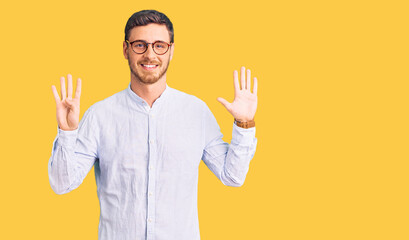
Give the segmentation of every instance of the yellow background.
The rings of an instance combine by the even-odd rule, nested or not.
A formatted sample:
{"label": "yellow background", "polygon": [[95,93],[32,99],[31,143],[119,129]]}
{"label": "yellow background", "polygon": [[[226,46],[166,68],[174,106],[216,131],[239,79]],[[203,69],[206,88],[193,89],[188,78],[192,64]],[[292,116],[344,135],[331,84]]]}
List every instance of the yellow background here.
{"label": "yellow background", "polygon": [[169,86],[197,96],[207,103],[218,121],[226,140],[230,142],[233,119],[216,99],[220,96],[232,101],[233,95],[232,72],[244,64],[259,80],[259,104],[256,116],[258,147],[244,185],[240,188],[225,187],[201,162],[200,169],[198,209],[201,235],[203,240],[248,239],[409,239],[409,186],[408,71],[408,1],[218,1],[213,0],[197,2],[191,1],[24,1],[0,3],[1,104],[0,239],[97,239],[99,208],[93,169],[80,187],[67,195],[56,195],[49,187],[47,165],[57,128],[51,85],[59,85],[59,77],[71,73],[74,78],[82,77],[81,116],[90,105],[126,88],[130,79],[129,68],[122,54],[125,21],[135,12],[144,9],[156,9],[168,15],[175,26],[175,54],[168,71]]}

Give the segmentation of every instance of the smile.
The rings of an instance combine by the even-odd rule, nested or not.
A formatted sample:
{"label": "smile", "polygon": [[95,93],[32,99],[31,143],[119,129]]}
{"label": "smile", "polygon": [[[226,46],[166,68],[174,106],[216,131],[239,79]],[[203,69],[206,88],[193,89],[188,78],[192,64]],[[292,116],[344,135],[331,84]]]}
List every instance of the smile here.
{"label": "smile", "polygon": [[159,66],[157,65],[148,65],[142,64],[140,65],[144,68],[142,69],[151,70],[155,69]]}

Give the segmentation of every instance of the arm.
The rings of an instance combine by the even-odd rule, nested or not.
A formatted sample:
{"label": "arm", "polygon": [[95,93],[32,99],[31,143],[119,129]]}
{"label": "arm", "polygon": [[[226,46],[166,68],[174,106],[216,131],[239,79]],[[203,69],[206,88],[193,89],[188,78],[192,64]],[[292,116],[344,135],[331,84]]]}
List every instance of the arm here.
{"label": "arm", "polygon": [[224,185],[228,186],[239,187],[243,185],[248,171],[250,162],[255,153],[257,141],[255,137],[255,127],[247,129],[241,128],[233,124],[232,139],[230,145],[222,140],[223,136],[217,123],[216,120],[208,108],[205,110],[205,125],[203,128],[205,132],[206,145],[204,149],[202,158],[207,167],[211,170]]}
{"label": "arm", "polygon": [[64,194],[78,187],[92,167],[97,158],[96,147],[96,134],[92,129],[93,123],[92,110],[90,109],[85,113],[83,118],[79,124],[79,105],[81,90],[81,79],[77,80],[77,89],[74,100],[72,97],[72,77],[68,74],[68,98],[65,92],[65,78],[61,78],[61,100],[54,85],[52,88],[56,102],[57,110],[58,134],[53,143],[52,155],[49,160],[48,167],[49,180],[52,190],[58,194]]}
{"label": "arm", "polygon": [[[226,143],[222,140],[222,135],[216,120],[210,111],[206,106],[204,119],[205,125],[203,128],[205,132],[205,147],[202,158],[205,163],[214,174],[220,179],[222,183],[228,186],[234,186],[238,187],[243,184],[249,168],[249,164],[255,153],[257,141],[255,137],[255,126],[247,129],[233,124],[232,140],[230,144]],[[241,122],[249,122],[253,121],[257,106],[257,79],[254,77],[254,83],[253,94],[250,90],[251,81],[250,74],[250,70],[247,70],[247,77],[246,79],[244,66],[241,70],[241,89],[239,84],[237,71],[234,71],[234,76],[235,98],[232,104],[221,98],[217,100],[222,103],[235,119]]]}

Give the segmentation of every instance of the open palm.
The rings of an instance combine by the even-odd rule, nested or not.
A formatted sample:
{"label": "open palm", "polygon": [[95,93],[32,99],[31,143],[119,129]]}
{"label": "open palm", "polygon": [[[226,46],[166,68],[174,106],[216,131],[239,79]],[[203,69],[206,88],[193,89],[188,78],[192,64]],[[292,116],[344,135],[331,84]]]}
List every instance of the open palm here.
{"label": "open palm", "polygon": [[72,76],[68,73],[67,78],[68,91],[66,94],[65,83],[65,78],[63,77],[60,78],[61,84],[61,99],[55,86],[53,84],[52,89],[56,104],[56,110],[57,120],[59,128],[65,131],[69,131],[77,129],[79,124],[80,106],[81,84],[81,79],[77,78],[77,86],[75,96],[73,99],[72,96],[73,89],[72,82]]}
{"label": "open palm", "polygon": [[257,78],[254,78],[253,88],[253,92],[251,92],[251,73],[249,69],[247,69],[247,77],[246,75],[246,71],[244,67],[241,68],[241,89],[239,83],[238,76],[238,72],[234,70],[234,81],[235,97],[232,103],[220,97],[216,99],[223,104],[226,109],[231,113],[236,120],[243,122],[247,122],[254,119],[254,116],[256,112],[257,106]]}

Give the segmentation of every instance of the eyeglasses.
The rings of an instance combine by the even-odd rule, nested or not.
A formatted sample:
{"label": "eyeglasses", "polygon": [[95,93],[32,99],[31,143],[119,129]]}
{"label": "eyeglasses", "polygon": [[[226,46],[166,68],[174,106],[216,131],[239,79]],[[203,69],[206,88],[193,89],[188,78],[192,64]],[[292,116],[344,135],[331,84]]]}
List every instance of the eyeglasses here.
{"label": "eyeglasses", "polygon": [[130,43],[127,39],[126,42],[130,44],[133,51],[137,54],[142,54],[146,52],[148,48],[149,44],[152,44],[152,48],[154,52],[158,55],[162,55],[166,53],[171,45],[172,44],[167,43],[163,41],[156,41],[152,43],[149,43],[143,40],[138,40],[131,42]]}

